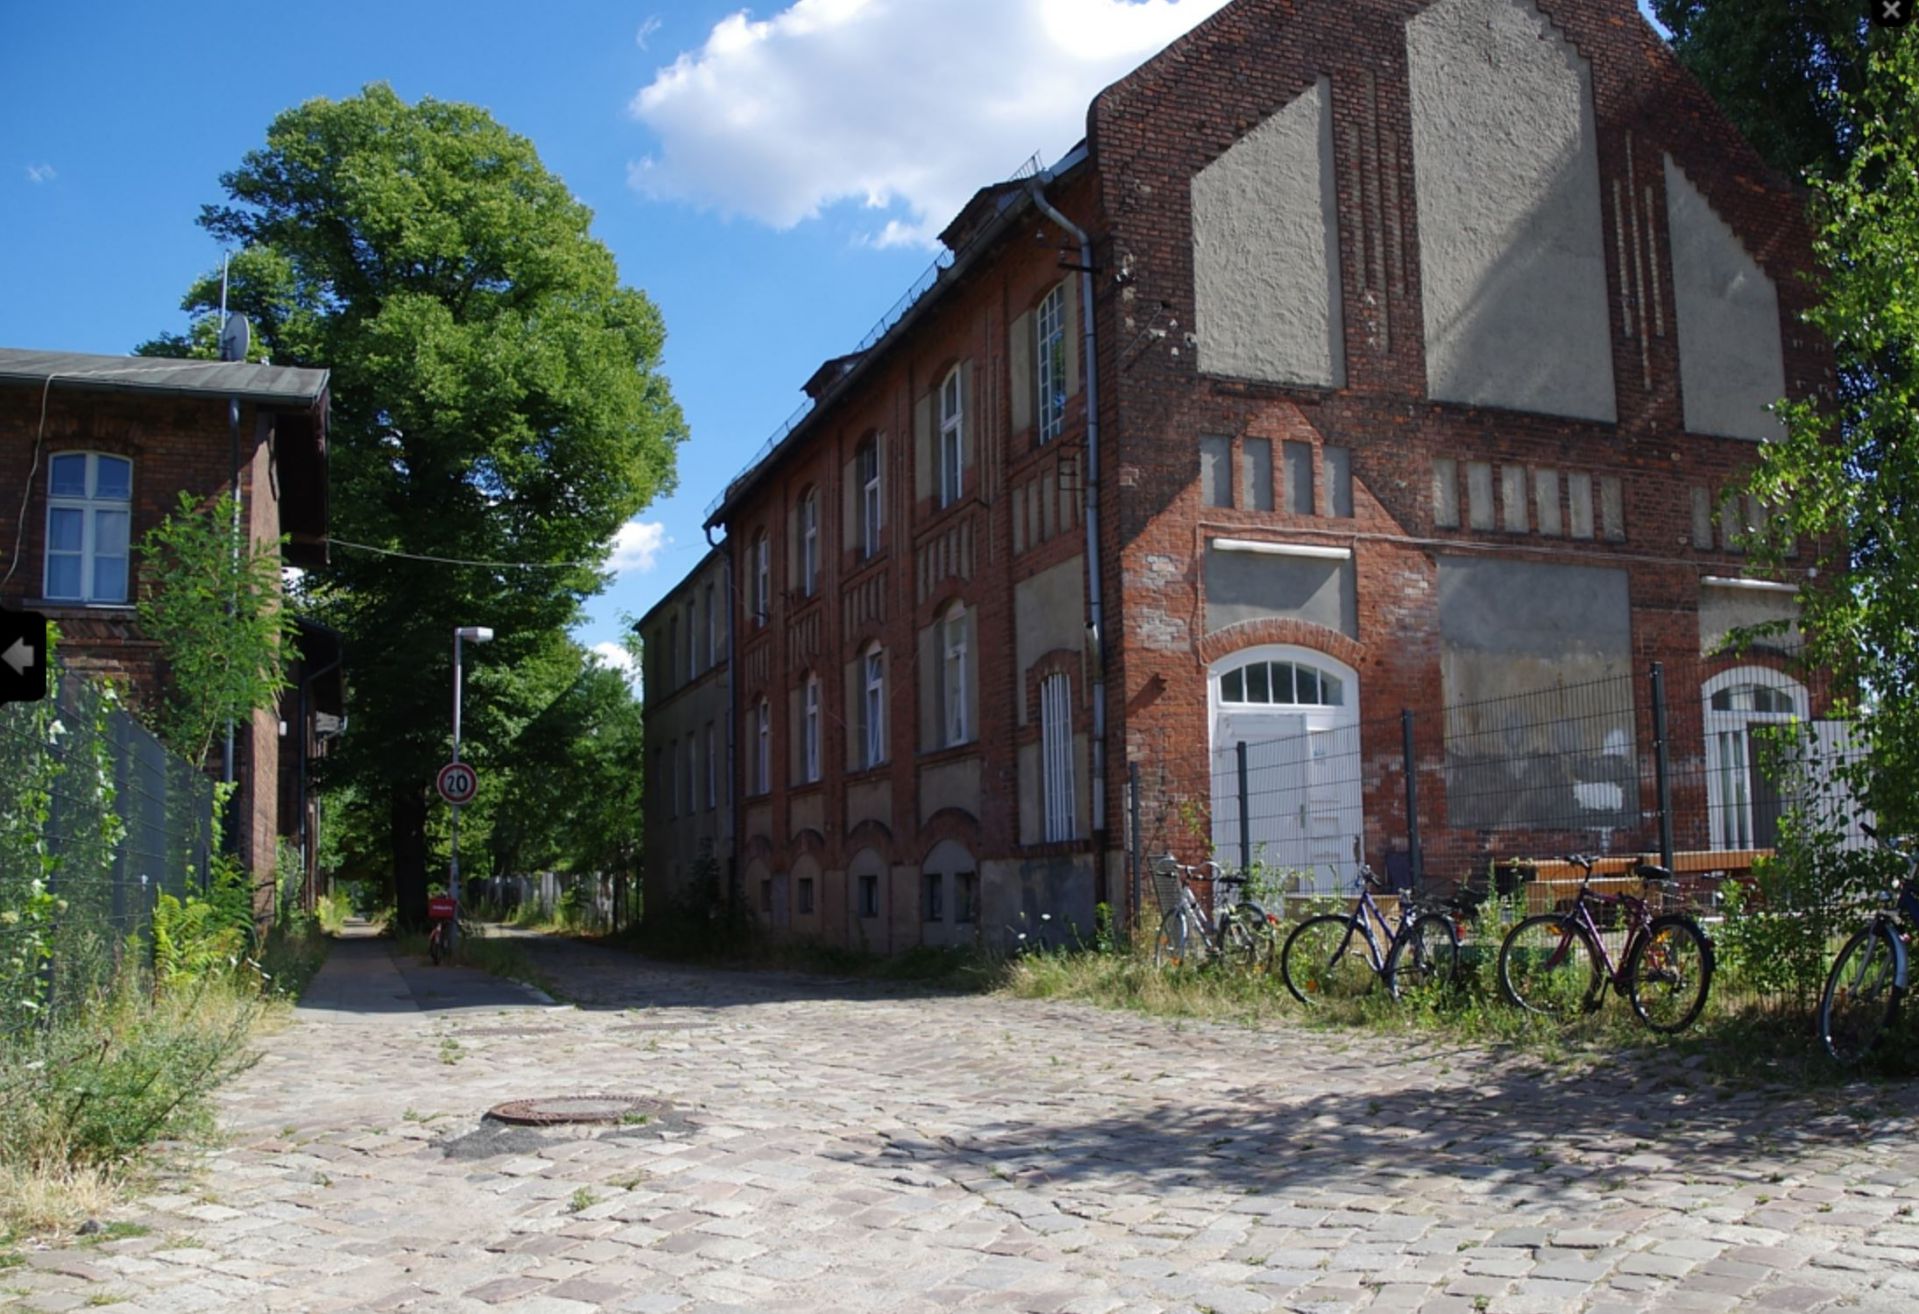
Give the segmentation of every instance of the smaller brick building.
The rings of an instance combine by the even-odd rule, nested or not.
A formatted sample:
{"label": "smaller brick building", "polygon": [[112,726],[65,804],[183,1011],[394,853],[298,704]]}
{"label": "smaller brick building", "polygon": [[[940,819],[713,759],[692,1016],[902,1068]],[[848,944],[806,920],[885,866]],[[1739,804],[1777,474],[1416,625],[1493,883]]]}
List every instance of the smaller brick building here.
{"label": "smaller brick building", "polygon": [[[237,489],[246,534],[256,546],[286,537],[285,565],[303,567],[325,564],[328,508],[326,476],[327,372],[265,365],[0,349],[0,549],[8,554],[0,582],[0,601],[45,613],[62,630],[62,658],[74,672],[119,681],[135,707],[151,706],[159,694],[160,662],[157,645],[139,631],[134,605],[141,585],[138,541],[175,508],[182,490],[205,502]],[[235,805],[237,853],[257,877],[274,872],[276,835],[281,833],[282,716],[265,709],[236,728],[234,775],[240,786]],[[218,748],[211,771],[222,767]]]}

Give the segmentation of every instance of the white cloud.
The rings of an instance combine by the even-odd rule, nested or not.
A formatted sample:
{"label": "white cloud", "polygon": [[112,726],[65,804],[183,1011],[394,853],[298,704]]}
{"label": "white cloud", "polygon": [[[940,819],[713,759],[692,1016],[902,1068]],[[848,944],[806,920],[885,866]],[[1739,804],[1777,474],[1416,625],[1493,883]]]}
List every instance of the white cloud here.
{"label": "white cloud", "polygon": [[608,641],[593,645],[590,652],[602,665],[623,675],[631,687],[637,691],[640,687],[641,672],[631,653],[618,643]]}
{"label": "white cloud", "polygon": [[636,33],[635,39],[637,47],[643,51],[648,49],[650,38],[658,32],[663,25],[663,20],[657,15],[651,15],[643,21]]}
{"label": "white cloud", "polygon": [[57,172],[52,164],[42,163],[26,165],[25,171],[27,179],[34,184],[41,184],[52,180],[57,177]]}
{"label": "white cloud", "polygon": [[655,564],[660,554],[671,542],[662,522],[628,521],[620,527],[614,538],[606,559],[605,568],[617,573],[649,571]]}
{"label": "white cloud", "polygon": [[796,0],[773,18],[755,21],[744,10],[719,22],[698,51],[684,53],[635,96],[630,111],[659,137],[657,153],[630,166],[629,181],[646,195],[682,199],[786,229],[843,200],[891,212],[869,237],[880,245],[931,241],[978,187],[1007,177],[1036,149],[1049,164],[1084,135],[1086,110],[1094,95],[1219,8],[1227,0]]}

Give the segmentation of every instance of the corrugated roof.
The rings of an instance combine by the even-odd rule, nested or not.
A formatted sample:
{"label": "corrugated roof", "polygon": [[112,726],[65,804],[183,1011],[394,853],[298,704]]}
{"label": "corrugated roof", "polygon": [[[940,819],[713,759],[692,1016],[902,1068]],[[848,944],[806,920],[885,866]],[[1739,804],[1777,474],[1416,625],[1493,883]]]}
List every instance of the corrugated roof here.
{"label": "corrugated roof", "polygon": [[326,393],[329,375],[327,371],[286,366],[149,357],[130,357],[0,348],[0,381],[42,384],[51,377],[57,387],[64,385],[176,395],[234,397],[261,403],[312,406]]}

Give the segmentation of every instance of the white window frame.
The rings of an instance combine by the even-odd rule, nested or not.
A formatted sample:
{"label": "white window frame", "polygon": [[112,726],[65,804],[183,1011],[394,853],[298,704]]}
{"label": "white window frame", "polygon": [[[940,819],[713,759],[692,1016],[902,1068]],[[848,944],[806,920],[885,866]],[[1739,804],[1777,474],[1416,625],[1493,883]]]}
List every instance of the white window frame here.
{"label": "white window frame", "polygon": [[884,657],[879,645],[873,644],[868,647],[862,657],[864,756],[862,766],[869,768],[880,765],[886,758],[886,731]]}
{"label": "white window frame", "polygon": [[804,596],[811,597],[817,592],[819,577],[819,535],[820,531],[819,494],[817,488],[808,491],[802,500],[800,508],[801,534],[801,583]]}
{"label": "white window frame", "polygon": [[817,782],[821,777],[821,682],[816,673],[806,676],[803,688],[802,744],[802,778],[807,783]]}
{"label": "white window frame", "polygon": [[950,746],[966,742],[970,737],[970,721],[967,694],[967,663],[969,654],[966,633],[966,610],[962,604],[955,604],[940,621],[942,662],[941,697],[943,745]]}
{"label": "white window frame", "polygon": [[964,403],[961,367],[956,365],[943,379],[938,394],[937,466],[938,470],[939,506],[943,508],[953,505],[963,496],[964,440]]}
{"label": "white window frame", "polygon": [[879,552],[882,521],[882,478],[879,456],[879,443],[877,437],[869,437],[861,443],[856,453],[856,472],[860,479],[861,513],[861,550],[863,558],[870,559]]}
{"label": "white window frame", "polygon": [[770,702],[762,696],[756,707],[756,746],[754,784],[754,794],[770,794],[771,743],[770,738]]}
{"label": "white window frame", "polygon": [[1076,839],[1076,825],[1070,679],[1064,672],[1057,672],[1043,678],[1039,685],[1041,756],[1043,791],[1043,833],[1046,843]]}
{"label": "white window frame", "polygon": [[[46,550],[43,554],[43,595],[50,601],[103,605],[125,605],[130,601],[133,460],[116,454],[87,451],[63,451],[54,454],[49,462],[47,478]],[[76,512],[80,517],[82,533],[79,552],[53,550],[53,518],[58,511]],[[54,464],[63,458],[84,457],[83,495],[54,494]],[[127,544],[119,554],[99,554],[98,518],[113,513],[125,518]],[[80,564],[79,594],[54,594],[51,585],[51,567],[55,557],[70,558],[78,556]],[[98,491],[100,465],[105,460],[126,466],[128,495],[125,499],[101,496]],[[122,563],[122,584],[117,596],[102,596],[97,588],[98,562],[117,559]]]}
{"label": "white window frame", "polygon": [[706,756],[706,810],[711,811],[716,810],[718,793],[717,784],[717,737],[715,724],[710,721],[705,726]]}
{"label": "white window frame", "polygon": [[[1809,696],[1804,686],[1788,675],[1764,666],[1741,666],[1720,673],[1705,681],[1701,691],[1705,736],[1710,834],[1715,849],[1740,850],[1753,848],[1756,826],[1750,787],[1747,730],[1754,725],[1776,725],[1809,720]],[[1712,709],[1711,700],[1718,692],[1744,686],[1763,686],[1787,695],[1793,710],[1787,713]]]}
{"label": "white window frame", "polygon": [[761,530],[754,543],[754,560],[755,580],[754,591],[755,613],[754,618],[756,626],[763,627],[770,623],[770,539],[765,532]]}
{"label": "white window frame", "polygon": [[1061,282],[1051,290],[1041,302],[1035,317],[1036,344],[1034,378],[1037,390],[1038,442],[1044,444],[1058,438],[1063,431],[1066,403],[1065,283]]}

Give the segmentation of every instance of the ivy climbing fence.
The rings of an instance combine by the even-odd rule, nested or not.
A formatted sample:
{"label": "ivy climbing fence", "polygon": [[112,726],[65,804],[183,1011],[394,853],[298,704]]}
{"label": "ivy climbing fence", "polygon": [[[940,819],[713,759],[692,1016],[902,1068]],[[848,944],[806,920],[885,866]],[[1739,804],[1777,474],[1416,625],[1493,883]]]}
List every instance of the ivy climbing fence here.
{"label": "ivy climbing fence", "polygon": [[209,867],[214,790],[210,779],[167,748],[121,707],[111,689],[63,671],[56,659],[50,670],[53,693],[41,702],[0,705],[0,1040],[85,1006],[110,984],[129,955],[150,956],[154,909],[161,893],[204,892]]}

